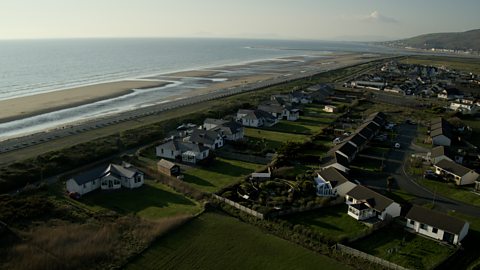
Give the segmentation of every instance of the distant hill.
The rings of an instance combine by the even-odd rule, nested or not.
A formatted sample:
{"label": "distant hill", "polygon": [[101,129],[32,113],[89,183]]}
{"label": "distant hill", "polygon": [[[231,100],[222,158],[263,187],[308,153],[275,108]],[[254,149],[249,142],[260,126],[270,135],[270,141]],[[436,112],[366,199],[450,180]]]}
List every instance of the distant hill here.
{"label": "distant hill", "polygon": [[398,47],[410,47],[420,49],[430,49],[435,48],[435,49],[458,50],[466,51],[471,50],[476,51],[480,51],[480,29],[463,32],[445,33],[441,33],[427,34],[401,40],[386,42],[382,42],[383,45]]}

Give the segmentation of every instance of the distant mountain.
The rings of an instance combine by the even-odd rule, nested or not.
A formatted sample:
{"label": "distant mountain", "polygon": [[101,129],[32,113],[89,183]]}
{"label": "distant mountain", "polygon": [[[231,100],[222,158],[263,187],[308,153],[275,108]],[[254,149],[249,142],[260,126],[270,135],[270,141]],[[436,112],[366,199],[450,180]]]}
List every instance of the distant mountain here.
{"label": "distant mountain", "polygon": [[463,32],[441,33],[427,34],[401,40],[386,42],[382,42],[383,45],[398,47],[409,47],[419,49],[425,49],[429,50],[434,48],[434,49],[457,50],[466,51],[471,50],[476,51],[480,51],[480,29]]}

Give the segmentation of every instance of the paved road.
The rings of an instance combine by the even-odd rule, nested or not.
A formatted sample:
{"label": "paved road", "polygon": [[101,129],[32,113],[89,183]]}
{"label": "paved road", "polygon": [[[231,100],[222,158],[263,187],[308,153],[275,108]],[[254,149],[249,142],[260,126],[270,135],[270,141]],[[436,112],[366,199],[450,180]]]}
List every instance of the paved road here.
{"label": "paved road", "polygon": [[[418,150],[422,150],[422,148],[412,144],[417,132],[416,126],[404,124],[397,126],[397,131],[399,135],[396,140],[402,145],[403,149],[389,151],[386,155],[385,168],[385,172],[391,175],[396,179],[396,183],[400,189],[409,193],[417,197],[413,202],[420,204],[431,203],[435,200],[435,206],[445,211],[450,210],[477,217],[480,217],[480,207],[478,207],[454,200],[440,196],[421,186],[412,179],[406,174],[405,161],[414,153],[418,153]],[[397,162],[400,160],[404,162]]]}

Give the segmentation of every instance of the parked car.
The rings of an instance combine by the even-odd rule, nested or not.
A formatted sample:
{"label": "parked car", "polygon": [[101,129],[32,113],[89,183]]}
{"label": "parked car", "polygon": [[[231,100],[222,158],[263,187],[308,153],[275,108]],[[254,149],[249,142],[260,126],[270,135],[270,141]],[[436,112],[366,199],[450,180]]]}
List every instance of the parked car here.
{"label": "parked car", "polygon": [[396,149],[400,149],[401,148],[401,144],[397,142],[395,143],[394,144],[394,148]]}
{"label": "parked car", "polygon": [[441,178],[441,177],[431,170],[426,170],[424,173],[423,177],[427,179],[436,180],[442,179]]}

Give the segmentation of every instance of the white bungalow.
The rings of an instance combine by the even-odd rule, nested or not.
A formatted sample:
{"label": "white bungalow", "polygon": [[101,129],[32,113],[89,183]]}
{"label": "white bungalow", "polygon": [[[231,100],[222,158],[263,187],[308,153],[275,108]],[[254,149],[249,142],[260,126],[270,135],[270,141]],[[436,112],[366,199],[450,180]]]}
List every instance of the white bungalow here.
{"label": "white bungalow", "polygon": [[337,111],[337,107],[332,105],[325,105],[323,111],[330,113],[336,113]]}
{"label": "white bungalow", "polygon": [[355,187],[346,194],[346,202],[348,206],[348,215],[358,220],[365,220],[371,218],[377,218],[381,220],[384,220],[400,216],[401,206],[397,203],[390,199],[384,196],[361,185],[358,185]]}
{"label": "white bungalow", "polygon": [[132,189],[142,186],[144,183],[144,173],[127,163],[122,164],[124,165],[109,164],[106,168],[104,166],[95,168],[91,170],[75,176],[66,181],[66,187],[68,192],[83,195],[99,188],[103,190],[110,190],[119,189],[123,187]]}
{"label": "white bungalow", "polygon": [[469,223],[445,214],[414,205],[406,215],[407,220],[406,227],[417,233],[430,237],[434,239],[457,245],[468,233],[469,227]]}
{"label": "white bungalow", "polygon": [[338,196],[345,197],[347,192],[353,189],[357,185],[351,182],[346,178],[336,169],[332,167],[328,168],[323,170],[317,173],[317,175],[314,179],[316,186],[318,196]]}
{"label": "white bungalow", "polygon": [[435,173],[443,177],[447,180],[452,180],[458,185],[466,185],[473,184],[479,178],[479,174],[473,170],[465,167],[450,160],[444,159],[433,165],[435,166]]}

